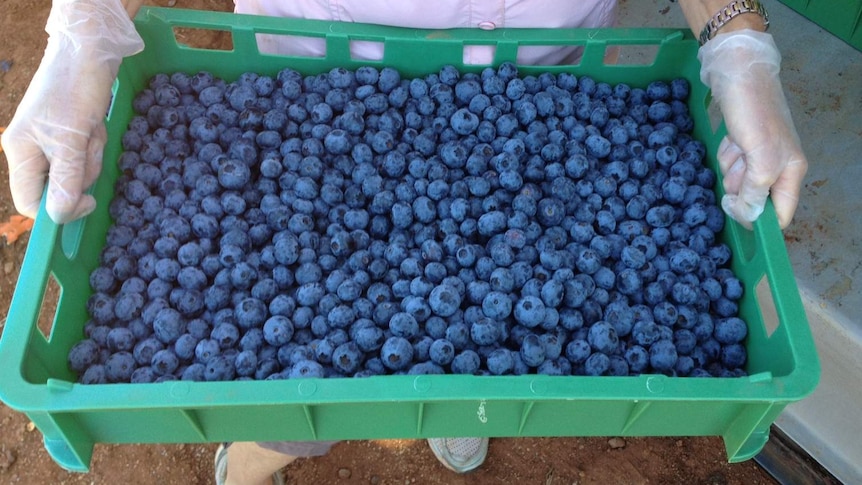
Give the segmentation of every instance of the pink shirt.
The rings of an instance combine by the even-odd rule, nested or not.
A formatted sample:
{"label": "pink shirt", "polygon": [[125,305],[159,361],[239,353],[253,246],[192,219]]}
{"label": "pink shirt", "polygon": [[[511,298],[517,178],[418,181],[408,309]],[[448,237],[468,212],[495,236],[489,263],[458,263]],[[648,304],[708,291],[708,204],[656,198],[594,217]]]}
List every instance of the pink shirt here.
{"label": "pink shirt", "polygon": [[[281,0],[235,0],[236,13],[375,24],[414,28],[440,29],[453,28],[478,28],[488,30],[507,27],[514,28],[589,28],[608,27],[614,25],[616,0]],[[259,49],[266,53],[278,53],[287,55],[324,56],[325,50],[323,39],[278,36],[258,34]],[[518,62],[524,64],[552,65],[571,61],[579,55],[579,49],[572,47],[552,47],[530,46],[519,49]],[[350,43],[353,58],[373,60],[382,59],[382,47],[379,43],[357,41]],[[492,46],[465,46],[464,62],[468,64],[490,64],[493,60],[494,51]]]}

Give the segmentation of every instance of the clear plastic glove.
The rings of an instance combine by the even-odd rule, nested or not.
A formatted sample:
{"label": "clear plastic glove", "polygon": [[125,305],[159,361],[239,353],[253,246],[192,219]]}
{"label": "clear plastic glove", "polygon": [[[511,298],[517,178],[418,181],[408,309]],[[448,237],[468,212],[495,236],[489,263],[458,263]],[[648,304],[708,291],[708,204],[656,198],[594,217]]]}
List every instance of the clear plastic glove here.
{"label": "clear plastic glove", "polygon": [[64,223],[89,214],[96,207],[94,198],[84,193],[96,179],[101,169],[102,152],[106,139],[104,120],[111,97],[111,87],[123,57],[139,52],[143,47],[143,43],[120,0],[54,0],[46,27],[49,39],[42,61],[2,138],[2,144],[8,160],[12,198],[18,211],[30,217],[36,217],[47,179],[48,185],[46,207],[48,215],[57,223]]}
{"label": "clear plastic glove", "polygon": [[711,88],[714,99],[719,103],[728,133],[718,149],[718,161],[723,174],[726,194],[722,200],[722,206],[726,213],[746,227],[750,227],[763,211],[767,198],[770,194],[782,229],[790,223],[797,206],[801,185],[807,169],[807,161],[801,147],[779,79],[781,56],[770,35],[752,30],[741,30],[717,35],[700,48],[701,80]]}

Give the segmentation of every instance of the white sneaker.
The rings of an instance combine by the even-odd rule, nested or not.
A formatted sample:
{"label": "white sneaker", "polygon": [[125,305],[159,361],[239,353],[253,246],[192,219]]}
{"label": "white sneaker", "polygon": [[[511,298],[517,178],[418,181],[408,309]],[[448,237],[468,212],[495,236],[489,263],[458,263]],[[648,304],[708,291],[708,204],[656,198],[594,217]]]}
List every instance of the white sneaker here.
{"label": "white sneaker", "polygon": [[[216,451],[214,459],[215,481],[216,485],[224,485],[227,473],[227,449],[222,443]],[[284,482],[280,472],[277,472],[272,475],[272,481],[273,485],[284,485]]]}
{"label": "white sneaker", "polygon": [[432,438],[427,439],[429,446],[436,457],[445,467],[457,473],[464,473],[473,470],[482,464],[487,456],[489,440],[488,438]]}

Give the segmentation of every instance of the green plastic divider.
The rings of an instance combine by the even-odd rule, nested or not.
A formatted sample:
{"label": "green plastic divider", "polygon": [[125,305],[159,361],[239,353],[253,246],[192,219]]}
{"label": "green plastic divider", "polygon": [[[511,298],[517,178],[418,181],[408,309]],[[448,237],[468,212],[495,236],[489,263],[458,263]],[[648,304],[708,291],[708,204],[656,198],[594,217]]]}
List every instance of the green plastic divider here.
{"label": "green plastic divider", "polygon": [[[579,65],[518,67],[524,73],[571,72],[611,83],[625,82],[642,87],[654,80],[684,77],[692,83],[690,109],[695,122],[695,135],[714,154],[724,131],[712,131],[707,112],[709,93],[700,82],[696,40],[689,31],[668,29],[581,29],[415,30],[356,24],[270,18],[175,9],[143,8],[135,22],[147,48],[123,62],[107,122],[109,135],[102,174],[92,190],[99,203],[95,213],[66,227],[53,224],[42,208],[34,226],[0,344],[0,400],[29,416],[44,435],[46,449],[64,469],[87,472],[94,443],[157,443],[334,439],[421,438],[440,436],[723,436],[730,462],[754,457],[768,438],[769,426],[787,404],[803,398],[815,389],[819,376],[819,362],[775,214],[771,204],[750,232],[729,220],[722,236],[734,253],[733,268],[746,288],[739,310],[749,325],[747,378],[671,378],[657,374],[634,377],[470,376],[384,376],[361,379],[314,379],[273,381],[79,385],[65,363],[69,348],[83,336],[89,273],[96,266],[111,219],[107,211],[116,178],[121,136],[132,116],[132,97],[155,73],[206,70],[229,81],[247,70],[272,75],[287,66],[306,74],[321,73],[337,66],[353,69],[362,65],[393,66],[407,76],[426,75],[449,63],[467,71],[479,71],[487,65],[463,65],[463,46],[480,44],[496,46],[494,64],[515,60],[520,46],[573,45],[584,47]],[[328,54],[320,58],[277,56],[259,53],[255,37],[261,33],[324,38]],[[178,27],[227,31],[234,45],[230,50],[198,49],[178,44],[174,31]],[[648,65],[610,65],[603,62],[606,49],[617,46],[659,46],[655,60]],[[49,277],[54,277],[62,290],[50,337],[45,338],[36,325]],[[352,59],[349,47],[352,41],[382,42],[385,56],[379,62]],[[774,306],[778,322],[764,322],[761,306]],[[768,281],[767,301],[758,301],[756,287]],[[707,162],[718,168],[712,155]]]}

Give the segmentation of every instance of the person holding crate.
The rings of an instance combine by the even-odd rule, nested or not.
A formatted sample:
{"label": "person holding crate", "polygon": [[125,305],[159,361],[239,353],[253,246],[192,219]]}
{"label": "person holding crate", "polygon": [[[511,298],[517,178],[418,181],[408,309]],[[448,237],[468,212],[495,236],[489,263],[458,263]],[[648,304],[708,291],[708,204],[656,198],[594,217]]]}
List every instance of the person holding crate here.
{"label": "person holding crate", "polygon": [[[34,218],[46,192],[46,213],[59,224],[88,215],[95,208],[95,198],[85,193],[99,175],[106,136],[104,117],[110,101],[110,88],[123,57],[134,54],[144,47],[131,22],[143,0],[55,0],[46,27],[50,39],[42,62],[1,141],[9,163],[11,190],[16,209]],[[717,153],[726,193],[721,203],[728,215],[748,228],[758,218],[771,195],[781,228],[787,227],[794,215],[807,165],[779,80],[780,55],[770,35],[764,33],[768,25],[767,11],[758,0],[679,0],[684,15],[700,42],[701,77],[721,107],[728,132]],[[600,28],[614,25],[616,2],[612,0],[508,0],[504,2],[443,0],[430,9],[416,1],[303,0],[291,2],[267,2],[260,0],[235,0],[237,13],[378,24],[412,28]],[[327,453],[333,442],[297,442],[257,443],[243,442],[220,447],[216,455],[217,482],[235,484],[280,483],[279,470],[299,457],[319,456]],[[479,467],[487,454],[488,440],[483,438],[429,439],[430,446],[443,465],[458,473]],[[259,34],[260,51],[296,55],[322,55],[323,45],[319,39],[289,40]],[[534,47],[525,49],[519,63],[545,65],[570,63],[580,55],[576,47]],[[465,63],[488,64],[493,60],[492,47],[468,46],[465,50]],[[356,43],[355,58],[380,58],[379,45]]]}

